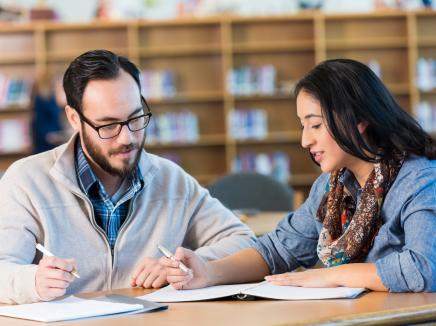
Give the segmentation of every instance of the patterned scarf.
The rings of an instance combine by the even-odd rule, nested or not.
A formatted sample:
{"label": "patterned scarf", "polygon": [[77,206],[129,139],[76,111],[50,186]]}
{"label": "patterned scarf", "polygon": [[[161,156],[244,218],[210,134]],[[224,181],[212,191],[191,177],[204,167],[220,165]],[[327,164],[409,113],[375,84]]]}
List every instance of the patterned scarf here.
{"label": "patterned scarf", "polygon": [[360,201],[357,207],[353,197],[340,180],[346,168],[333,172],[330,177],[328,189],[322,200],[317,212],[317,220],[323,224],[318,241],[317,250],[319,259],[328,267],[354,262],[362,261],[366,256],[371,248],[382,222],[380,215],[383,201],[398,173],[404,160],[404,155],[387,162],[378,162],[374,164],[374,168],[363,187]]}

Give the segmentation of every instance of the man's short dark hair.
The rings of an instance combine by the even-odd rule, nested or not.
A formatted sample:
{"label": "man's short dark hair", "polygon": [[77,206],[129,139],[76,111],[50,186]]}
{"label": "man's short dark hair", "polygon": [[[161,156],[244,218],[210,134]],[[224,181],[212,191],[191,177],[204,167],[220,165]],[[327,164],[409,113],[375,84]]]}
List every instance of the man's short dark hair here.
{"label": "man's short dark hair", "polygon": [[139,77],[140,73],[139,69],[127,58],[116,54],[107,50],[94,50],[83,53],[72,61],[66,71],[63,78],[63,86],[66,96],[67,104],[71,107],[82,112],[82,99],[84,91],[89,81],[94,80],[110,80],[118,77],[121,69],[128,73],[134,80],[141,91],[140,79]]}

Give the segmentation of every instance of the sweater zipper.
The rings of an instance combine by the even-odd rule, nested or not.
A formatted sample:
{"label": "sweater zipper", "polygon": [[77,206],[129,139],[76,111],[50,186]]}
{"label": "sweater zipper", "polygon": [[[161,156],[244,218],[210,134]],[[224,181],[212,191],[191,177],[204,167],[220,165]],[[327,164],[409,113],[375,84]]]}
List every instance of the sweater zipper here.
{"label": "sweater zipper", "polygon": [[85,200],[88,204],[88,208],[90,208],[91,216],[91,224],[94,228],[101,236],[103,238],[107,248],[111,254],[109,260],[109,265],[107,266],[110,266],[107,277],[107,286],[106,290],[108,291],[111,289],[112,279],[113,259],[114,251],[110,246],[107,236],[102,228],[96,224],[95,219],[95,215],[92,206],[92,204],[88,197],[84,196],[82,196],[82,194],[71,191],[79,197]]}
{"label": "sweater zipper", "polygon": [[115,260],[115,256],[114,258],[115,253],[115,249],[117,245],[119,239],[129,223],[132,217],[132,208],[139,194],[139,192],[132,197],[131,201],[126,219],[119,230],[119,231],[114,244],[114,248],[112,251],[112,259],[113,263]]}

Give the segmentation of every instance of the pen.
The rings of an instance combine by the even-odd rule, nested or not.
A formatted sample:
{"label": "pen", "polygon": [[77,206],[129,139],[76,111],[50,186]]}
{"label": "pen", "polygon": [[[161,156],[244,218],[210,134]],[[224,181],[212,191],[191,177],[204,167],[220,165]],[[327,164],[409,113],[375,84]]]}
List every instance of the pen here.
{"label": "pen", "polygon": [[[158,249],[168,258],[174,261],[177,261],[173,254],[167,249],[161,245],[158,245]],[[187,273],[190,271],[188,267],[181,262],[179,260],[179,267],[183,272]]]}
{"label": "pen", "polygon": [[[41,244],[37,243],[36,245],[36,249],[37,249],[45,255],[48,256],[55,256],[43,246]],[[77,278],[81,278],[80,277],[76,269],[73,269],[71,272],[71,274]]]}

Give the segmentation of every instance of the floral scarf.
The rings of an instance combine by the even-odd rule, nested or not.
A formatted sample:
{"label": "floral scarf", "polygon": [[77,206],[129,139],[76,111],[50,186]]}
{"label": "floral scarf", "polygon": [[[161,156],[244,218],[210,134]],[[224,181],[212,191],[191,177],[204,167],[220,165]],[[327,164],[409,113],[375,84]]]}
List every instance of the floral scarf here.
{"label": "floral scarf", "polygon": [[340,180],[345,171],[345,167],[330,174],[329,187],[317,211],[317,220],[323,224],[318,241],[317,250],[319,259],[328,267],[354,262],[362,261],[368,253],[382,223],[380,215],[383,201],[390,187],[394,181],[404,160],[404,155],[387,162],[380,161],[374,164],[374,168],[363,187],[360,201],[358,207],[349,192]]}

